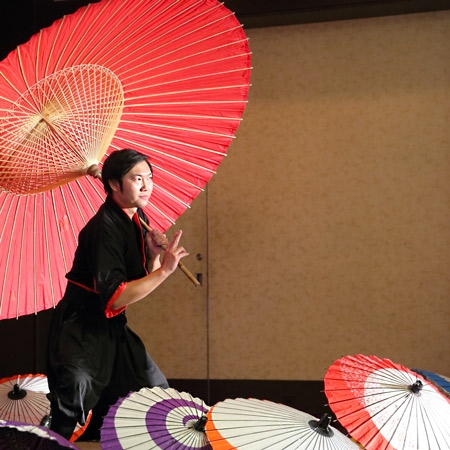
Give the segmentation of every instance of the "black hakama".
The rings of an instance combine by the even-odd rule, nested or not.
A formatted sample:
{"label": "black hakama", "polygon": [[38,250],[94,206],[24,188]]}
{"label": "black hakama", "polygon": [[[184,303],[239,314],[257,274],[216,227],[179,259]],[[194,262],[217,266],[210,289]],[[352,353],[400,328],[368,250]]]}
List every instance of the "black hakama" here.
{"label": "black hakama", "polygon": [[139,217],[148,221],[140,208],[132,219],[109,196],[98,212],[81,231],[72,269],[67,275],[68,283],[64,297],[57,305],[50,335],[49,350],[49,369],[48,378],[52,405],[68,416],[76,419],[80,424],[84,424],[89,411],[94,408],[102,395],[113,400],[144,387],[168,387],[166,378],[147,353],[141,339],[128,327],[124,308],[112,311],[111,306],[129,281],[143,277],[147,274],[146,265],[145,232],[139,222]]}

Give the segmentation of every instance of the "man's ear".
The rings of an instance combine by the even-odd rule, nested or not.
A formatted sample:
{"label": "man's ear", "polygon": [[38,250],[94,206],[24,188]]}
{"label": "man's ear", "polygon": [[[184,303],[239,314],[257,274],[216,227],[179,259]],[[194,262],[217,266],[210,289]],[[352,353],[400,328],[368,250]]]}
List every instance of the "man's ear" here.
{"label": "man's ear", "polygon": [[108,182],[113,192],[119,192],[120,190],[120,185],[119,181],[115,180],[109,180]]}

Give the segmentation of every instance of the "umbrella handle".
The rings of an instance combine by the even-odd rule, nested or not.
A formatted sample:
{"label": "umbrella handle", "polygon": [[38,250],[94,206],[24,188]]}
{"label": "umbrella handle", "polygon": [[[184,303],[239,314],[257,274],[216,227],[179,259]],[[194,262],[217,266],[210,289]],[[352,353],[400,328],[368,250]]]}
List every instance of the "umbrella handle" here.
{"label": "umbrella handle", "polygon": [[[200,282],[197,279],[187,268],[180,260],[177,265],[182,271],[191,281],[196,287],[200,286]],[[87,168],[86,173],[100,180],[101,180],[101,172],[98,165],[94,164]],[[148,224],[140,217],[140,221],[143,227],[148,231],[152,231]]]}
{"label": "umbrella handle", "polygon": [[[200,286],[200,282],[197,279],[187,268],[181,261],[178,261],[178,266],[182,271],[192,282],[196,287]],[[143,227],[149,232],[153,231],[152,230],[146,222],[141,218],[140,217],[140,222]]]}

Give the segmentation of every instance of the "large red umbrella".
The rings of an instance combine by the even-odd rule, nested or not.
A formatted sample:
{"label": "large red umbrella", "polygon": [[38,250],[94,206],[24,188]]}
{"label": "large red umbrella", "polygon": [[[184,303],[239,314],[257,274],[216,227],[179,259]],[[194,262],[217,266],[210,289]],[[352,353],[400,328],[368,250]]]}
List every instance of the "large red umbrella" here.
{"label": "large red umbrella", "polygon": [[0,264],[0,319],[20,316],[55,306],[61,297],[66,283],[63,275],[70,269],[79,231],[98,209],[105,198],[101,184],[86,174],[92,166],[98,165],[111,150],[132,147],[149,156],[154,168],[154,192],[146,209],[152,226],[164,231],[174,223],[208,182],[224,156],[238,126],[246,103],[250,74],[250,55],[247,41],[241,26],[231,12],[216,0],[104,0],[82,8],[41,31],[11,53],[0,65],[0,250],[2,257]]}

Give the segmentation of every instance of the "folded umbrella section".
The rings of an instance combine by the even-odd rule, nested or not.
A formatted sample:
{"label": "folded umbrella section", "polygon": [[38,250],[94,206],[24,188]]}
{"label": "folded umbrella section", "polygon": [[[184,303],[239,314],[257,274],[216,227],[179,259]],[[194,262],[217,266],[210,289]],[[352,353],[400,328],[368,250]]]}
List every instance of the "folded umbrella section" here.
{"label": "folded umbrella section", "polygon": [[0,419],[0,450],[44,450],[71,449],[75,450],[79,449],[75,445],[68,441],[58,434],[46,428],[40,426],[18,422],[4,420]]}

